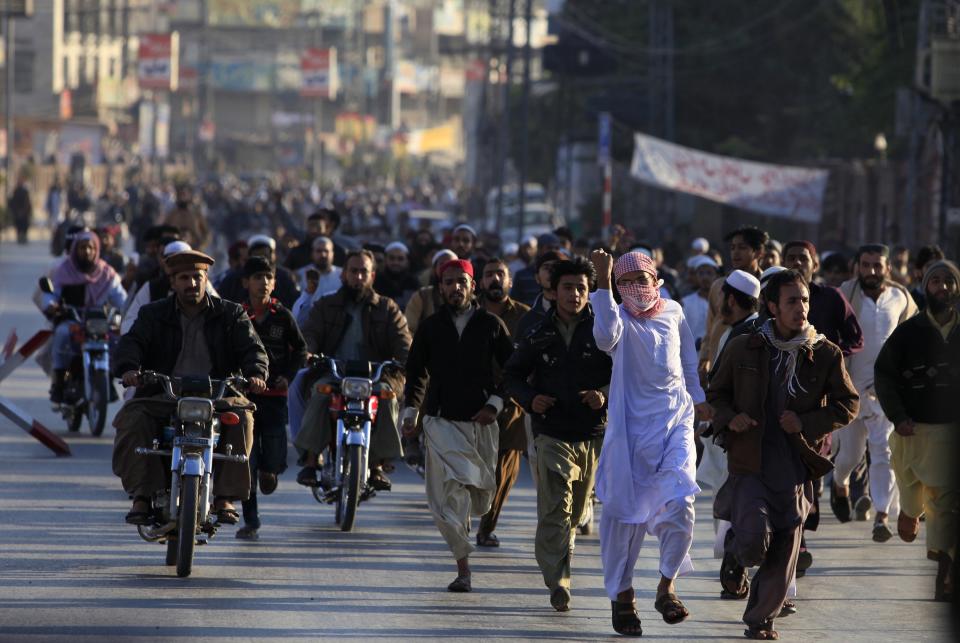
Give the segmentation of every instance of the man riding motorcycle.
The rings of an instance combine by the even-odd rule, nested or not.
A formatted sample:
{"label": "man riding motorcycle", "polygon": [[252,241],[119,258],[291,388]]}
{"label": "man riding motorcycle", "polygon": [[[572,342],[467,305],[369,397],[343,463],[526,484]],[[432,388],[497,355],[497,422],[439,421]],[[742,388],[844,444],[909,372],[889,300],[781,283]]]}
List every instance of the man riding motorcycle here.
{"label": "man riding motorcycle", "polygon": [[[302,331],[309,351],[342,360],[357,360],[379,362],[391,360],[404,364],[412,341],[406,320],[395,302],[376,293],[372,286],[375,279],[375,259],[368,250],[349,252],[341,277],[343,285],[336,293],[323,297],[314,303]],[[329,395],[314,392],[315,372],[308,368],[300,371],[290,386],[288,397],[290,431],[295,445],[303,454],[304,467],[297,476],[297,482],[306,486],[317,486],[318,456],[331,441],[333,434],[329,411]],[[396,423],[399,411],[395,398],[382,403],[371,440],[371,486],[379,490],[388,490],[392,484],[377,463],[403,455]],[[403,387],[403,378],[398,373],[384,374],[381,384],[398,393]]]}
{"label": "man riding motorcycle", "polygon": [[72,340],[70,319],[58,316],[62,311],[61,302],[81,308],[92,307],[101,307],[107,304],[119,310],[125,306],[127,292],[122,288],[120,276],[99,257],[100,245],[98,236],[93,231],[82,231],[75,235],[69,257],[56,268],[52,276],[53,292],[43,296],[42,305],[45,316],[56,321],[51,346],[53,366],[50,394],[51,403],[58,407],[62,402],[66,373],[77,349]]}
{"label": "man riding motorcycle", "polygon": [[[113,470],[135,501],[125,520],[131,524],[150,524],[150,497],[166,487],[165,463],[159,458],[144,458],[136,454],[137,447],[149,448],[170,417],[171,405],[157,390],[141,386],[140,370],[150,370],[170,376],[206,376],[223,379],[239,372],[249,380],[251,393],[263,393],[268,369],[268,356],[254,329],[252,322],[241,306],[206,294],[207,273],[214,260],[201,252],[185,251],[167,257],[165,262],[174,295],[143,306],[131,330],[121,338],[114,360],[114,371],[126,386],[138,386],[137,394],[120,409],[113,423],[117,431],[113,454]],[[248,463],[220,462],[214,468],[214,509],[220,523],[235,524],[239,516],[232,502],[247,499],[251,486]],[[239,412],[241,423],[237,425],[222,425],[217,452],[223,452],[229,444],[233,453],[249,455],[253,429],[251,403],[238,393],[225,399]]]}

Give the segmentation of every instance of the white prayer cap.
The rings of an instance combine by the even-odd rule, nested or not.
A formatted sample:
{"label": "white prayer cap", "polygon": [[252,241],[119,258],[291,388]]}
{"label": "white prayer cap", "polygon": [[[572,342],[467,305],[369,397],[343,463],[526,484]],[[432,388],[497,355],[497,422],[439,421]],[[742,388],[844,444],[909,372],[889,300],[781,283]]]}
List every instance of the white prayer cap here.
{"label": "white prayer cap", "polygon": [[453,235],[460,231],[466,231],[470,233],[470,234],[477,239],[478,235],[475,229],[471,226],[467,224],[460,224],[453,229]]}
{"label": "white prayer cap", "polygon": [[786,270],[786,268],[782,266],[771,266],[763,271],[759,280],[762,285],[766,285],[766,282],[774,275],[778,273]]}
{"label": "white prayer cap", "polygon": [[402,252],[406,255],[409,255],[409,250],[407,246],[403,243],[399,241],[394,241],[386,246],[385,253],[388,253],[395,250],[398,250]]}
{"label": "white prayer cap", "polygon": [[181,241],[173,241],[165,246],[162,252],[164,258],[180,252],[184,252],[192,250],[191,246],[185,242]]}
{"label": "white prayer cap", "polygon": [[707,255],[696,255],[687,260],[687,265],[689,269],[696,270],[703,266],[709,266],[717,269],[718,267],[717,262]]}
{"label": "white prayer cap", "polygon": [[691,249],[701,253],[705,253],[709,251],[710,246],[708,240],[702,237],[697,237],[699,238],[694,239],[691,245]]}
{"label": "white prayer cap", "polygon": [[537,235],[528,234],[523,237],[520,244],[525,245],[537,246]]}
{"label": "white prayer cap", "polygon": [[251,236],[248,240],[248,246],[251,250],[258,246],[267,246],[274,250],[276,249],[276,241],[272,238],[266,235],[260,234]]}
{"label": "white prayer cap", "polygon": [[519,251],[519,245],[514,242],[509,242],[504,245],[503,250],[503,254],[508,255],[516,255]]}
{"label": "white prayer cap", "polygon": [[437,252],[434,257],[432,263],[435,268],[439,266],[441,262],[453,260],[458,259],[458,256],[452,250],[444,249]]}
{"label": "white prayer cap", "polygon": [[760,281],[752,275],[742,270],[734,270],[726,277],[725,282],[735,289],[755,299],[759,297],[761,290]]}

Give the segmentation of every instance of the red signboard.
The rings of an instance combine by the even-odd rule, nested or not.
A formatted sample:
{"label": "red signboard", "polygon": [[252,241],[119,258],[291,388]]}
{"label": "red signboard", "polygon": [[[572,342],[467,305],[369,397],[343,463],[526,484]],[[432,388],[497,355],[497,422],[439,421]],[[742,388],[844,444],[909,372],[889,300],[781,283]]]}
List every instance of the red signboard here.
{"label": "red signboard", "polygon": [[307,97],[333,98],[337,95],[338,85],[336,54],[336,48],[308,48],[301,57],[301,70],[302,78],[301,95]]}
{"label": "red signboard", "polygon": [[140,35],[139,58],[139,86],[144,89],[151,89],[175,91],[179,80],[178,65],[178,40],[177,33],[171,34],[144,34]]}

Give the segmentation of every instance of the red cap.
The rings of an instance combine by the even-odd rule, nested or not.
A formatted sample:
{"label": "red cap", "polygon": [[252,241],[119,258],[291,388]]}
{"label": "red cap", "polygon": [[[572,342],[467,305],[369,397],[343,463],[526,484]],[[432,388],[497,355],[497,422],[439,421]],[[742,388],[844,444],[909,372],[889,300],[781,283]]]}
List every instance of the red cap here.
{"label": "red cap", "polygon": [[472,263],[470,261],[459,259],[454,260],[450,260],[442,264],[437,271],[438,276],[442,277],[447,270],[453,268],[459,268],[466,274],[473,278],[474,278],[474,271]]}

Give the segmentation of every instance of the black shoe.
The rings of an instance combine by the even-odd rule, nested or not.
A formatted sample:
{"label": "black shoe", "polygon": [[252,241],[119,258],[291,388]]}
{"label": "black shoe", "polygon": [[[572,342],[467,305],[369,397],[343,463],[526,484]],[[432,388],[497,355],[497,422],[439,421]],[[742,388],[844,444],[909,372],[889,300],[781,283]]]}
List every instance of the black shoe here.
{"label": "black shoe", "polygon": [[387,491],[392,489],[392,483],[386,474],[381,469],[377,468],[371,470],[368,480],[369,485],[375,490],[380,491]]}
{"label": "black shoe", "polygon": [[277,489],[278,483],[278,477],[276,473],[262,471],[258,471],[258,477],[259,487],[262,494],[266,495],[270,495]]}
{"label": "black shoe", "polygon": [[65,385],[66,369],[54,369],[52,372],[51,385],[49,393],[50,401],[53,405],[59,406],[63,401],[63,397]]}
{"label": "black shoe", "polygon": [[552,607],[559,612],[566,612],[570,610],[571,594],[569,589],[558,585],[551,594],[550,599]]}
{"label": "black shoe", "polygon": [[872,501],[869,496],[863,495],[854,504],[854,508],[855,516],[857,521],[865,521],[869,519],[870,515],[870,511],[872,508]]}
{"label": "black shoe", "polygon": [[850,522],[852,510],[849,497],[842,497],[837,494],[835,486],[832,485],[830,502],[832,511],[840,522],[843,523]]}

